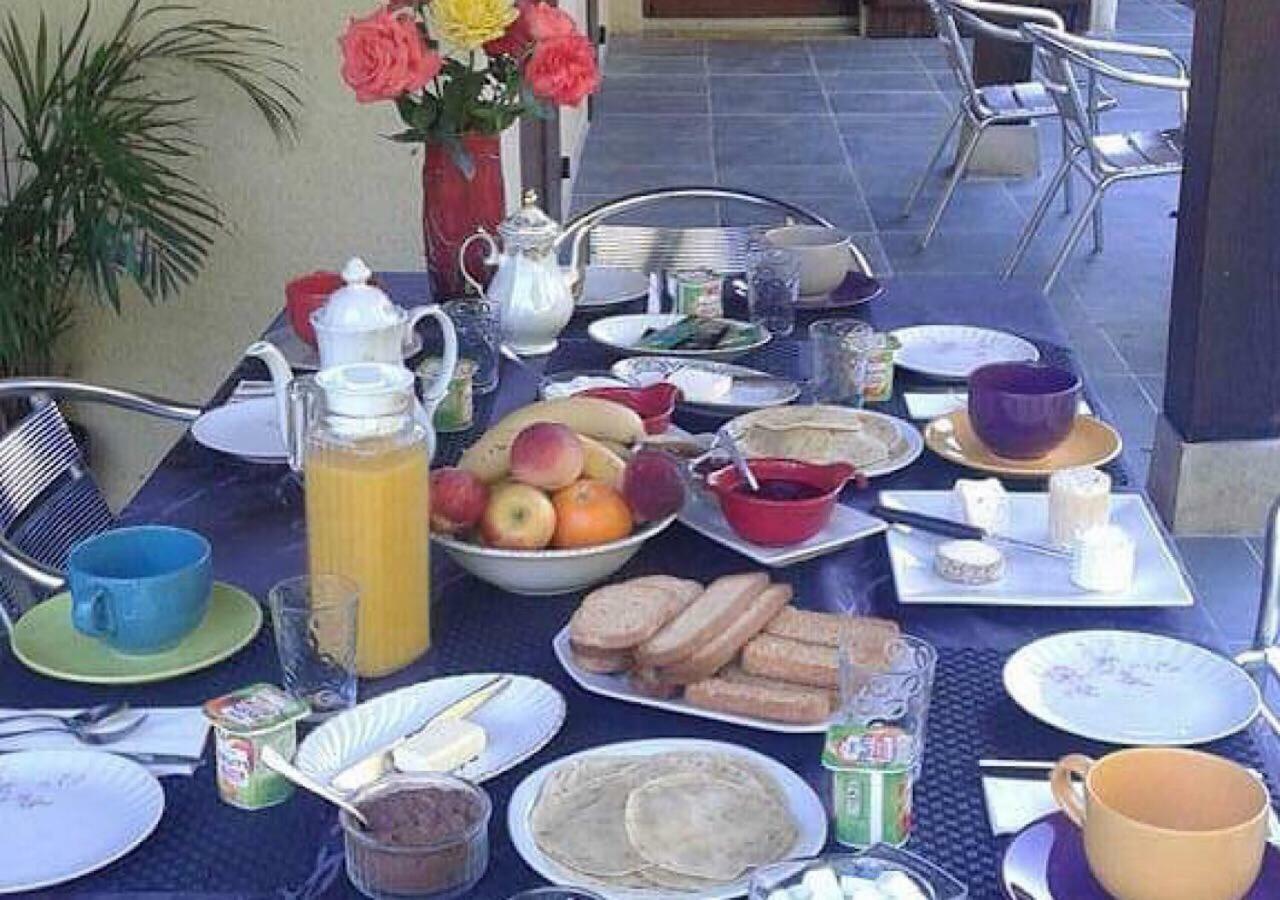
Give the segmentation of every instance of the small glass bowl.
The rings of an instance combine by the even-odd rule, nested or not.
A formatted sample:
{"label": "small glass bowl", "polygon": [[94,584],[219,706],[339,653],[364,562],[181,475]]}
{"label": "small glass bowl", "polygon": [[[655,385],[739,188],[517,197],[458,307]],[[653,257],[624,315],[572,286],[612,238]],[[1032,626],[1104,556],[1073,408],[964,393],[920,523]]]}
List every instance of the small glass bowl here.
{"label": "small glass bowl", "polygon": [[480,814],[469,829],[448,839],[421,845],[394,845],[377,840],[344,811],[339,816],[345,836],[345,859],[348,878],[361,893],[373,900],[400,900],[404,898],[426,898],[446,900],[467,895],[485,873],[489,860],[488,828],[492,813],[492,802],[485,791],[465,780],[444,774],[400,774],[385,777],[359,791],[351,800],[359,808],[379,796],[402,791],[432,787],[460,791],[477,800]]}
{"label": "small glass bowl", "polygon": [[831,870],[837,878],[848,876],[873,879],[887,872],[902,872],[927,900],[967,900],[968,888],[944,870],[918,855],[883,844],[879,844],[858,853],[837,854],[780,862],[756,869],[751,876],[748,900],[764,900],[776,891],[800,887],[806,872],[822,869]]}

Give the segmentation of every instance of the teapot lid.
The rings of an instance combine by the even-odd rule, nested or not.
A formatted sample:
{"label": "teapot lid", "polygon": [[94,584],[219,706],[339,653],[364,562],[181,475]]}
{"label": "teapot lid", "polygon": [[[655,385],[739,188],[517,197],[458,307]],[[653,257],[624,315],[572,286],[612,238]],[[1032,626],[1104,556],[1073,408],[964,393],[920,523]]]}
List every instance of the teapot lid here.
{"label": "teapot lid", "polygon": [[341,273],[345,286],[334,292],[324,306],[314,314],[316,323],[326,328],[360,330],[385,327],[403,321],[403,313],[382,290],[368,283],[373,273],[361,258],[355,256],[347,262]]}
{"label": "teapot lid", "polygon": [[503,240],[503,246],[507,249],[536,249],[549,248],[561,232],[560,225],[538,206],[537,191],[529,190],[524,193],[521,208],[506,219],[498,227],[498,231]]}
{"label": "teapot lid", "polygon": [[316,382],[324,392],[326,411],[345,417],[378,417],[405,414],[412,408],[414,397],[414,375],[404,366],[381,363],[354,363],[330,367],[320,371],[315,376]]}

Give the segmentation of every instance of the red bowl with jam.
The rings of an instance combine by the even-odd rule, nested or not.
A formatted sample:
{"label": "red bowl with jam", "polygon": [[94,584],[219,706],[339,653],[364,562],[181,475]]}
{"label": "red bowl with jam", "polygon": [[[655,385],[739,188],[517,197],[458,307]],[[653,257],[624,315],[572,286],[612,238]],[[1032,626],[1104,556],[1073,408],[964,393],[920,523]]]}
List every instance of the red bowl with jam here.
{"label": "red bowl with jam", "polygon": [[825,527],[833,514],[837,498],[846,483],[858,476],[855,467],[846,463],[818,465],[796,460],[776,458],[755,458],[747,463],[761,490],[753,493],[735,466],[731,465],[719,469],[706,476],[707,485],[717,498],[724,516],[735,533],[749,542],[765,546],[790,546],[811,538]]}
{"label": "red bowl with jam", "polygon": [[591,388],[581,392],[576,396],[588,396],[612,401],[630,408],[642,418],[647,435],[663,434],[669,428],[680,389],[668,383],[660,382],[646,387],[609,387]]}

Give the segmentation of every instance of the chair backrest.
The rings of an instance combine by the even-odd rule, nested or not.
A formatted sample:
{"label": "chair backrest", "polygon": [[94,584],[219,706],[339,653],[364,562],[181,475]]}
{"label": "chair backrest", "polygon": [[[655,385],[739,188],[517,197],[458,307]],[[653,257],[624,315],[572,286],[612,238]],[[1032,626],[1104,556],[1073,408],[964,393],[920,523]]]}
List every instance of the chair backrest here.
{"label": "chair backrest", "polygon": [[[41,564],[60,569],[64,568],[69,550],[82,539],[110,527],[114,518],[96,483],[85,467],[68,425],[54,402],[41,402],[12,429],[0,438],[0,536],[22,553]],[[42,588],[11,567],[0,567],[0,619],[7,626],[46,594]]]}
{"label": "chair backrest", "polygon": [[925,0],[934,19],[938,37],[943,45],[949,65],[971,109],[979,109],[981,102],[973,74],[972,61],[966,48],[965,37],[972,37],[1025,45],[1030,39],[1019,30],[1019,25],[1026,22],[1038,23],[1060,30],[1064,28],[1064,22],[1058,14],[1048,9],[972,0]]}
{"label": "chair backrest", "polygon": [[[1121,83],[1178,92],[1182,117],[1185,122],[1186,97],[1189,86],[1185,65],[1177,55],[1164,48],[1087,38],[1027,22],[1021,28],[1034,45],[1042,82],[1054,101],[1070,141],[1087,152],[1095,169],[1107,166],[1093,138],[1097,135],[1096,97],[1091,96],[1098,77]],[[1163,75],[1126,68],[1118,63],[1118,59],[1162,61],[1171,67],[1175,74]],[[1088,75],[1086,92],[1077,74],[1077,66]]]}
{"label": "chair backrest", "polygon": [[[559,247],[569,249],[569,266],[580,271],[589,263],[650,272],[707,269],[722,275],[740,274],[747,268],[751,248],[759,239],[759,227],[738,226],[684,227],[680,228],[608,223],[616,216],[655,204],[694,199],[711,199],[747,204],[776,213],[780,224],[785,221],[833,227],[828,220],[795,204],[751,192],[717,187],[680,187],[641,192],[606,202],[580,214],[569,222],[559,240]],[[873,274],[868,260],[859,248],[853,247],[854,262],[865,275]]]}

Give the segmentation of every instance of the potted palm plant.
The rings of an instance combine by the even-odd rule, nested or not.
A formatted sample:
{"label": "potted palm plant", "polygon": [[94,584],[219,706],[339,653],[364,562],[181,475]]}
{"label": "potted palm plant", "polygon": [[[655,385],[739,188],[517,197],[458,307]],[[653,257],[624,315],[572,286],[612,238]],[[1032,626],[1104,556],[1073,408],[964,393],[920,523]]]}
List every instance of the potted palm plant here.
{"label": "potted palm plant", "polygon": [[170,298],[197,276],[225,219],[215,199],[190,177],[189,166],[203,152],[194,129],[194,98],[154,74],[161,69],[185,69],[232,84],[253,104],[266,126],[284,143],[293,139],[299,99],[289,84],[293,71],[282,46],[261,28],[200,14],[196,7],[135,0],[111,27],[90,29],[92,2],[87,0],[73,26],[54,33],[42,12],[37,24],[25,34],[14,14],[0,28],[0,130],[3,135],[3,176],[0,180],[0,376],[50,372],[57,339],[71,326],[80,298],[94,298],[120,310],[122,286],[131,282],[150,303]]}

